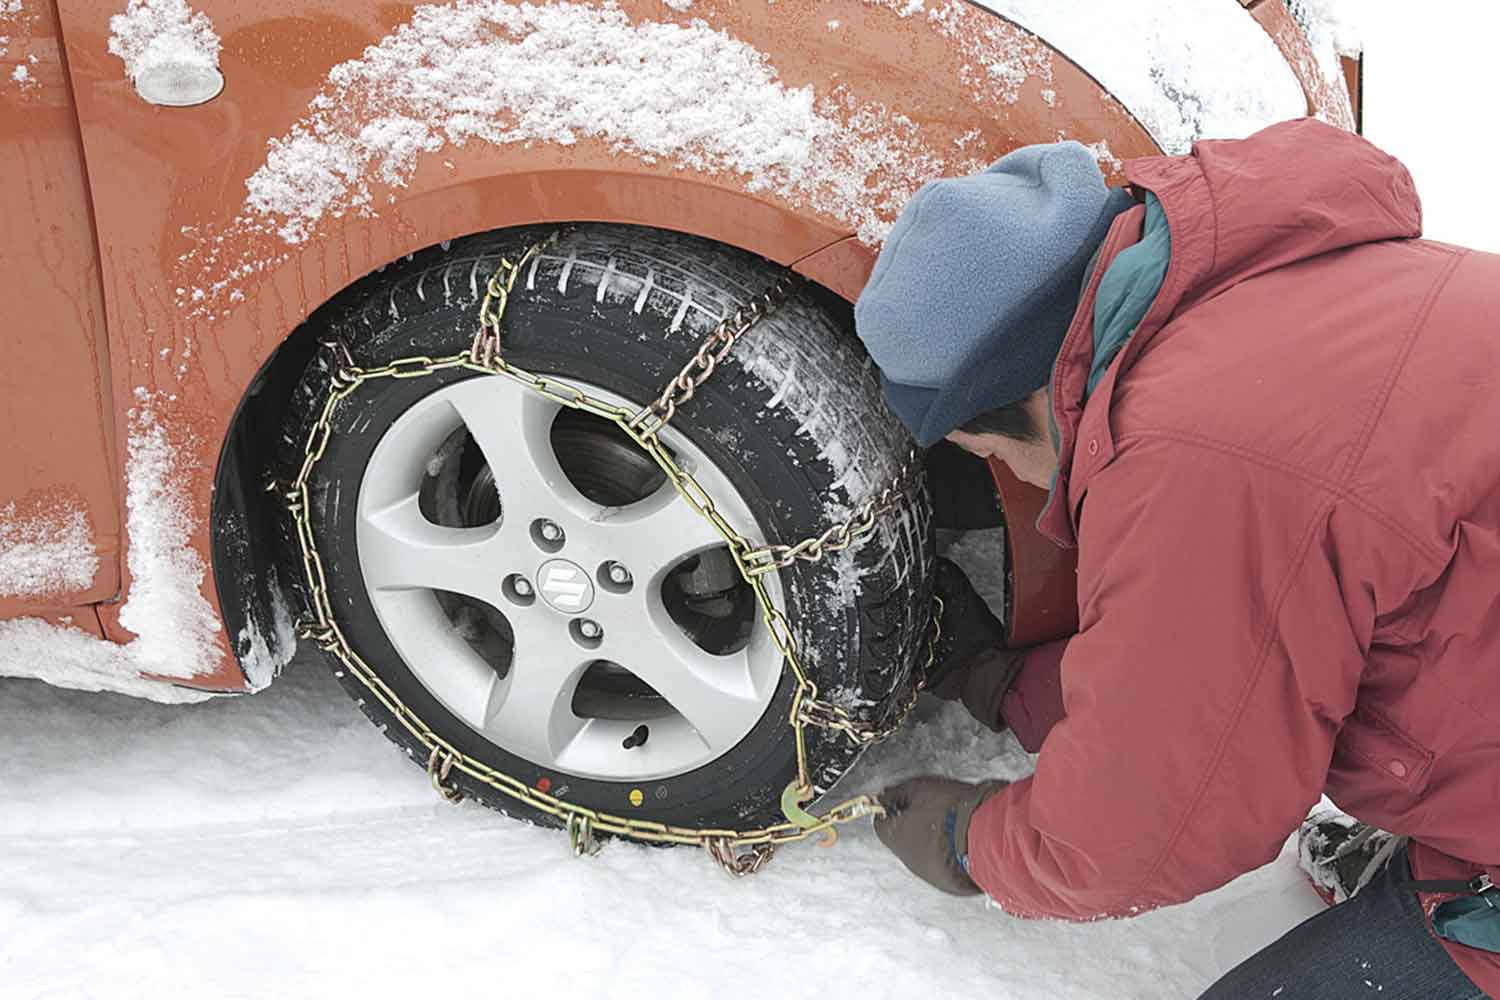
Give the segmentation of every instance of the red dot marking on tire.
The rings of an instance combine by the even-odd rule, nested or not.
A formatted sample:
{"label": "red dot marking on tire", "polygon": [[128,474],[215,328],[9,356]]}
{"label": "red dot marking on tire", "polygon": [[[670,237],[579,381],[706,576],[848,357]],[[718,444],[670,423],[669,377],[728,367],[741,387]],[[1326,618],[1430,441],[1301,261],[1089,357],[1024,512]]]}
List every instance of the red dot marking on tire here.
{"label": "red dot marking on tire", "polygon": [[538,779],[535,784],[536,789],[541,792],[546,793],[550,791],[552,784],[548,777],[543,776]]}

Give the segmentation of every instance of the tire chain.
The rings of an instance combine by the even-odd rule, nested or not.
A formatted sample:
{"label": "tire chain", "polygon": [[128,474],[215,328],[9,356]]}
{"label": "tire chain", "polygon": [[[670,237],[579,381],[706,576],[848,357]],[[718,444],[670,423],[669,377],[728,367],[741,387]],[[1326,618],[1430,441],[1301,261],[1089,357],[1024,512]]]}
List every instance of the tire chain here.
{"label": "tire chain", "polygon": [[[771,600],[762,577],[797,561],[818,562],[829,553],[846,549],[870,532],[916,488],[920,471],[915,448],[891,483],[841,522],[799,544],[754,546],[720,514],[712,497],[657,439],[659,433],[729,354],[737,340],[787,300],[794,286],[789,276],[723,319],[656,399],[635,412],[600,401],[569,383],[528,372],[506,362],[501,354],[501,322],[518,274],[534,257],[561,237],[562,230],[531,246],[514,262],[505,256],[489,280],[479,311],[479,327],[468,351],[445,357],[412,356],[369,369],[357,365],[347,344],[336,337],[322,341],[332,369],[327,398],[307,438],[297,476],[289,485],[271,484],[284,498],[300,547],[309,608],[298,626],[299,635],[331,653],[428,752],[427,771],[435,789],[450,803],[463,797],[450,781],[455,771],[562,822],[577,855],[597,851],[597,834],[608,834],[652,843],[700,846],[733,877],[756,873],[769,861],[778,846],[818,836],[823,847],[835,843],[837,825],[884,814],[883,806],[870,794],[853,797],[816,816],[801,808],[816,795],[808,766],[805,727],[839,732],[861,747],[892,735],[905,720],[932,665],[941,628],[942,603],[935,600],[927,644],[927,658],[908,694],[880,725],[854,716],[846,709],[818,698],[818,687],[802,666],[788,616]],[[657,463],[679,494],[723,536],[744,579],[755,592],[764,624],[797,682],[788,719],[795,735],[797,775],[780,797],[785,821],[753,830],[684,827],[615,815],[565,801],[456,750],[408,707],[351,646],[335,618],[325,570],[309,520],[311,476],[332,438],[332,417],[341,402],[371,380],[417,378],[459,369],[485,375],[506,377],[560,405],[595,415],[618,426]]]}

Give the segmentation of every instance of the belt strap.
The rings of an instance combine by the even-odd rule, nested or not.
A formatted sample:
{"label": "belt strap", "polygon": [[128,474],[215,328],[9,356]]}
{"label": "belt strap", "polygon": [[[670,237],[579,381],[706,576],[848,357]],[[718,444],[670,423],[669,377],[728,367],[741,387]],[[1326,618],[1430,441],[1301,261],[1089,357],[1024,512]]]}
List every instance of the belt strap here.
{"label": "belt strap", "polygon": [[1469,880],[1403,880],[1399,885],[1417,892],[1438,893],[1465,893],[1473,895],[1479,895],[1498,890],[1490,875],[1483,873]]}

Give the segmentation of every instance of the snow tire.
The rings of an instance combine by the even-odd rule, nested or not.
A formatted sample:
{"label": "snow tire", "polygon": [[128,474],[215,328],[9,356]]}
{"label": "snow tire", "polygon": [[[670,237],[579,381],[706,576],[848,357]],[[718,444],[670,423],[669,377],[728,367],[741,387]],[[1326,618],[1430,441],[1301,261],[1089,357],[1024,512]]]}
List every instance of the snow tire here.
{"label": "snow tire", "polygon": [[[847,303],[807,284],[746,336],[673,423],[731,479],[760,522],[740,529],[769,541],[795,541],[821,531],[894,476],[911,441],[883,403],[875,370],[854,336]],[[363,469],[384,429],[425,394],[470,374],[450,372],[422,379],[370,382],[337,408],[333,438],[311,484],[311,516],[343,629],[358,652],[426,723],[463,752],[528,783],[592,808],[678,825],[750,829],[779,820],[778,795],[795,773],[794,739],[787,717],[795,683],[786,670],[765,714],[744,739],[717,759],[684,774],[641,782],[597,780],[548,771],[503,750],[448,712],[421,684],[383,633],[361,581],[352,515]],[[505,316],[505,352],[520,367],[582,379],[644,404],[673,376],[722,316],[770,286],[784,272],[764,259],[698,238],[639,227],[592,225],[572,229],[522,273]],[[856,550],[780,571],[787,613],[821,697],[877,720],[895,709],[912,685],[914,665],[925,650],[933,550],[930,507],[924,490],[915,502],[882,523]],[[504,254],[514,255],[548,231],[530,228],[481,235],[417,253],[358,282],[311,319],[316,335],[342,337],[362,367],[414,355],[449,356],[468,347],[486,281]],[[331,372],[322,353],[307,369],[294,395],[283,439],[285,471],[294,470],[309,427],[327,395]],[[852,765],[859,751],[843,734],[809,729],[808,744],[815,785],[824,792]],[[385,734],[425,765],[426,751],[354,678],[340,670],[341,681]],[[557,824],[467,776],[456,777],[463,793],[514,816]],[[300,560],[287,532],[281,558],[290,575],[300,578]]]}

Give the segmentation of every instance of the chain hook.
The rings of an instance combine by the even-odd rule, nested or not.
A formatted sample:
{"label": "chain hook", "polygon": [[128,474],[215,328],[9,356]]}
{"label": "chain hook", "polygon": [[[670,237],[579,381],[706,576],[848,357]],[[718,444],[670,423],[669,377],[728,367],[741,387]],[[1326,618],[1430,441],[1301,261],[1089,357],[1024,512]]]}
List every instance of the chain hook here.
{"label": "chain hook", "polygon": [[838,835],[836,829],[825,821],[805,811],[802,806],[814,798],[814,790],[799,778],[789,783],[783,791],[780,801],[783,814],[789,822],[803,830],[814,830],[825,826],[818,842],[819,847],[831,847],[836,843]]}

